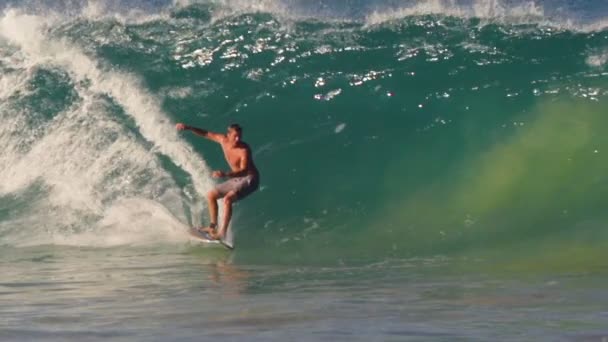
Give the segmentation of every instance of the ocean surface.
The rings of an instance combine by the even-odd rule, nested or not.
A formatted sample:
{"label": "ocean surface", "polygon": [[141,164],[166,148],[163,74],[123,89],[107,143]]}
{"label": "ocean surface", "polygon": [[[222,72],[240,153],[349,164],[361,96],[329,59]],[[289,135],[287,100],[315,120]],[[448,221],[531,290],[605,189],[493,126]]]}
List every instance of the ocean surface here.
{"label": "ocean surface", "polygon": [[[292,341],[324,340],[399,341],[608,341],[608,47],[608,1],[401,0],[47,1],[0,1],[0,341],[199,341],[203,340]],[[177,121],[222,133],[230,123],[240,123],[262,176],[260,190],[235,206],[231,230],[235,251],[191,241],[187,227],[209,223],[204,194],[215,186],[210,171],[227,168],[219,146],[188,132],[176,132]]]}

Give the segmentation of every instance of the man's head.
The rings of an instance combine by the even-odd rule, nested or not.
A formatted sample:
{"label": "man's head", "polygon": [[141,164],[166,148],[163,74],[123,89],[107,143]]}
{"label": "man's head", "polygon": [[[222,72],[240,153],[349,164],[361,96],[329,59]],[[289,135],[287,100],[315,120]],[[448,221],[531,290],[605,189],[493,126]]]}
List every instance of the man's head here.
{"label": "man's head", "polygon": [[232,144],[235,145],[241,140],[242,136],[242,128],[237,124],[232,124],[228,127],[227,132],[228,141]]}

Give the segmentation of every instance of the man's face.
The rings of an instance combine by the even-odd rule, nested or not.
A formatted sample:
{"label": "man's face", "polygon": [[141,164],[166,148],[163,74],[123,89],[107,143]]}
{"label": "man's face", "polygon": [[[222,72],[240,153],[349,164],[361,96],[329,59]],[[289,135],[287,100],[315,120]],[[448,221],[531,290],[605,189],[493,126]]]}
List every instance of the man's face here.
{"label": "man's face", "polygon": [[232,129],[229,128],[227,132],[228,141],[233,145],[236,145],[240,140],[240,135],[236,130]]}

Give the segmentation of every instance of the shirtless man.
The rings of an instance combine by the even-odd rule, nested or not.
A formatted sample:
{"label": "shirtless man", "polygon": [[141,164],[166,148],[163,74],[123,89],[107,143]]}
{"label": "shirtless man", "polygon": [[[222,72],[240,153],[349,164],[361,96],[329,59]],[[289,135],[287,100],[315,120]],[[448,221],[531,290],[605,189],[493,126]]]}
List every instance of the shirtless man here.
{"label": "shirtless man", "polygon": [[[209,226],[201,230],[206,232],[214,239],[222,239],[225,235],[231,219],[232,213],[232,204],[237,201],[246,197],[258,189],[259,185],[259,173],[252,159],[252,154],[249,145],[241,141],[242,135],[242,128],[237,124],[233,124],[228,127],[227,134],[215,133],[202,129],[189,126],[179,122],[176,126],[178,131],[189,130],[198,135],[218,143],[222,148],[225,157],[231,169],[229,172],[221,171],[214,171],[211,177],[218,178],[229,178],[228,180],[218,185],[212,190],[207,193],[207,198],[211,221]],[[224,206],[223,218],[221,229],[217,229],[217,223],[218,209],[217,200],[223,198]]]}

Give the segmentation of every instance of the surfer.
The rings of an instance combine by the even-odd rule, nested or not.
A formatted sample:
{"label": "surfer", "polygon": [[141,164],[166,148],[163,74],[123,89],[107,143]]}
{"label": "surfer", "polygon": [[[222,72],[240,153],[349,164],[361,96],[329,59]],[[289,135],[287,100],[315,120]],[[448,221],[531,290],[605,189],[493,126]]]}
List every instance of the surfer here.
{"label": "surfer", "polygon": [[[182,123],[178,123],[176,127],[178,131],[189,130],[195,134],[206,138],[220,144],[224,153],[225,158],[230,167],[231,171],[213,171],[212,177],[217,178],[228,178],[228,180],[218,185],[213,189],[207,193],[207,197],[210,216],[210,222],[209,227],[202,228],[200,230],[208,233],[211,238],[218,240],[224,238],[230,222],[232,214],[232,204],[235,202],[244,198],[257,190],[259,186],[259,173],[252,159],[252,153],[249,145],[242,141],[242,128],[237,124],[231,124],[228,128],[226,134],[216,133],[186,125]],[[217,218],[218,214],[218,207],[217,200],[223,197],[224,208],[221,229],[218,230]]]}

